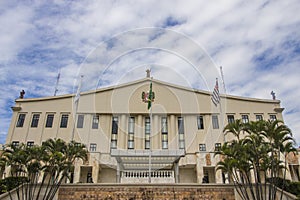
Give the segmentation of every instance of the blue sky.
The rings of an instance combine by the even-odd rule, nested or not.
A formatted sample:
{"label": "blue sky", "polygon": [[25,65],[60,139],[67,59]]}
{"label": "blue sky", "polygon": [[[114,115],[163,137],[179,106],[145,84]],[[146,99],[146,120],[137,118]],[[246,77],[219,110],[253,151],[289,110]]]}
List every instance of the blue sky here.
{"label": "blue sky", "polygon": [[199,89],[209,90],[213,89],[214,77],[219,74],[217,67],[223,65],[227,94],[260,98],[271,99],[270,91],[274,90],[284,109],[284,120],[292,130],[299,145],[300,137],[300,87],[299,83],[300,71],[300,4],[297,0],[251,1],[234,0],[230,1],[222,0],[213,2],[188,0],[182,1],[171,0],[161,1],[124,1],[110,0],[96,1],[91,0],[81,1],[14,1],[0,1],[0,86],[0,143],[4,143],[8,129],[12,112],[10,108],[23,88],[26,92],[25,97],[53,96],[57,72],[61,72],[58,94],[74,93],[78,82],[77,78],[80,73],[85,75],[83,90],[89,90],[103,86],[140,79],[145,76],[145,68],[152,66],[154,78]]}

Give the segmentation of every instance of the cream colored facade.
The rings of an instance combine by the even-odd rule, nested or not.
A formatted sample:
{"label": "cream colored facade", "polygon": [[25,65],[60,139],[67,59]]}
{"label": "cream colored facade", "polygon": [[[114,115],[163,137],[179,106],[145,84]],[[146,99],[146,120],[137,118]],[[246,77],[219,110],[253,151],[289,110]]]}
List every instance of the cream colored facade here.
{"label": "cream colored facade", "polygon": [[89,151],[89,160],[85,163],[79,162],[75,164],[74,183],[80,182],[109,183],[146,183],[150,181],[154,183],[221,183],[226,182],[226,176],[220,171],[215,170],[216,164],[219,160],[218,156],[214,157],[214,150],[225,141],[231,139],[222,134],[223,125],[227,124],[230,119],[256,120],[261,117],[265,119],[276,118],[282,120],[282,109],[278,100],[267,100],[230,96],[221,96],[222,113],[218,104],[217,108],[211,101],[211,93],[197,90],[167,83],[157,80],[152,80],[155,99],[152,105],[152,117],[141,97],[143,92],[148,92],[151,79],[146,78],[140,80],[94,91],[81,93],[78,105],[74,105],[74,95],[68,95],[29,99],[17,99],[13,108],[13,115],[6,143],[18,142],[30,145],[40,144],[49,138],[61,138],[67,141],[73,140],[86,144]]}

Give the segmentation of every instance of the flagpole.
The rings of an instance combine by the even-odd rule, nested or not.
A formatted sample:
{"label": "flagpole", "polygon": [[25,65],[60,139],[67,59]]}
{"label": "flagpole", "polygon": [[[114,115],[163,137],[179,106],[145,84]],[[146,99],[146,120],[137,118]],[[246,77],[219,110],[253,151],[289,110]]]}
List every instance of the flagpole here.
{"label": "flagpole", "polygon": [[71,141],[75,140],[74,139],[75,131],[76,118],[79,102],[80,94],[81,90],[81,86],[83,77],[83,75],[80,76],[80,81],[78,86],[76,94],[74,98],[75,110],[74,109],[73,119],[74,123],[73,124],[72,134]]}
{"label": "flagpole", "polygon": [[[224,93],[226,96],[226,89],[225,85],[224,76],[222,68],[222,66],[220,66],[220,70],[222,82]],[[224,115],[222,115],[222,130],[220,131],[223,131],[224,127]],[[222,113],[221,98],[220,99],[220,114]],[[225,134],[223,134],[223,142],[225,143],[226,141]]]}
{"label": "flagpole", "polygon": [[[152,88],[151,89],[149,92],[150,92],[149,95],[151,103],[150,110],[150,128],[149,143],[149,177],[148,182],[151,183],[151,172],[152,170],[151,171],[152,160],[151,162],[152,156],[152,147],[151,149],[152,141],[151,143],[152,137],[151,139],[152,133],[152,99],[153,97],[151,93],[150,95],[151,92],[152,94]],[[151,76],[150,83],[151,87],[152,87],[152,78]]]}
{"label": "flagpole", "polygon": [[56,96],[58,90],[58,86],[60,77],[60,69],[57,76],[56,84],[55,87],[54,96]]}

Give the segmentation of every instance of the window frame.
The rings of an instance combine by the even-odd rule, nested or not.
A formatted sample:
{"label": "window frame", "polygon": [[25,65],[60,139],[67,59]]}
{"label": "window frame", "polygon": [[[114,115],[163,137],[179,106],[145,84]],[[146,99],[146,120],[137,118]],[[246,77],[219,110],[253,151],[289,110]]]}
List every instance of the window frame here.
{"label": "window frame", "polygon": [[134,140],[135,124],[135,117],[131,117],[133,116],[129,117],[128,122],[128,139],[127,148],[130,149],[134,149]]}
{"label": "window frame", "polygon": [[19,141],[12,141],[11,145],[12,143],[12,146],[19,147],[20,143]]}
{"label": "window frame", "polygon": [[111,140],[110,147],[111,149],[115,149],[117,148],[117,144],[118,130],[118,118],[117,116],[113,116],[112,119],[111,135]]}
{"label": "window frame", "polygon": [[77,119],[76,129],[77,128],[83,128],[84,122],[84,116],[86,115],[82,114],[78,114]]}
{"label": "window frame", "polygon": [[246,124],[244,123],[249,123],[249,115],[245,114],[242,114],[241,116],[242,120],[242,123]]}
{"label": "window frame", "polygon": [[199,146],[199,151],[202,152],[206,152],[206,144],[204,143],[200,143]]}
{"label": "window frame", "polygon": [[90,143],[89,151],[92,152],[96,152],[97,150],[97,144],[95,143]]}
{"label": "window frame", "polygon": [[68,123],[69,119],[68,121],[69,117],[69,114],[61,114],[60,128],[67,128],[68,127]]}
{"label": "window frame", "polygon": [[261,114],[257,114],[255,115],[256,117],[256,121],[262,121],[263,119],[263,115]]}
{"label": "window frame", "polygon": [[[52,128],[53,127],[54,115],[53,113],[48,113],[46,119],[45,128]],[[50,117],[51,116],[53,117]]]}
{"label": "window frame", "polygon": [[227,117],[228,124],[234,123],[235,119],[234,120],[234,115],[232,114],[228,114]]}
{"label": "window frame", "polygon": [[32,148],[34,145],[34,141],[28,141],[26,145],[28,148]]}
{"label": "window frame", "polygon": [[20,128],[24,126],[25,119],[26,117],[26,113],[19,113],[18,118],[16,125],[17,128]]}
{"label": "window frame", "polygon": [[37,128],[38,126],[39,121],[40,117],[40,114],[38,113],[34,113],[32,116],[31,124],[30,127],[33,128]]}
{"label": "window frame", "polygon": [[149,149],[151,148],[150,145],[150,140],[151,126],[150,117],[145,117],[145,149]]}
{"label": "window frame", "polygon": [[162,145],[162,149],[168,149],[168,122],[167,117],[162,117],[161,120],[161,137]]}
{"label": "window frame", "polygon": [[222,146],[222,144],[220,143],[215,143],[215,151],[220,151]]}
{"label": "window frame", "polygon": [[100,118],[99,114],[94,114],[92,118],[92,129],[98,129],[99,127]]}
{"label": "window frame", "polygon": [[197,118],[197,124],[198,130],[203,130],[204,128],[204,116],[202,115],[198,115]]}
{"label": "window frame", "polygon": [[185,149],[185,141],[184,128],[185,130],[184,125],[184,117],[181,116],[177,118],[178,126],[178,134],[179,142],[178,140],[179,144],[179,149]]}
{"label": "window frame", "polygon": [[218,115],[214,115],[216,114],[212,115],[212,128],[215,129],[219,129],[219,124]]}
{"label": "window frame", "polygon": [[269,117],[270,121],[274,121],[277,120],[277,115],[275,114],[269,114]]}

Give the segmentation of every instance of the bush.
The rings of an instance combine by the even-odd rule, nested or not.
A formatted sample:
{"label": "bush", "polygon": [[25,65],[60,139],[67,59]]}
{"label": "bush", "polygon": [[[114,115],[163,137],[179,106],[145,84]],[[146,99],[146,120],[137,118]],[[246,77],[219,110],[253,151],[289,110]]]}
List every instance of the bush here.
{"label": "bush", "polygon": [[23,183],[27,181],[26,177],[8,177],[2,180],[0,180],[0,194],[6,193],[7,192],[17,187]]}
{"label": "bush", "polygon": [[[286,191],[297,196],[299,200],[300,198],[300,182],[292,182],[289,180],[285,180],[281,178],[278,177],[273,180],[273,181],[277,187],[281,188],[282,190],[282,188]],[[271,182],[270,180],[267,181]]]}

